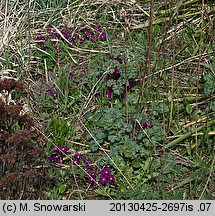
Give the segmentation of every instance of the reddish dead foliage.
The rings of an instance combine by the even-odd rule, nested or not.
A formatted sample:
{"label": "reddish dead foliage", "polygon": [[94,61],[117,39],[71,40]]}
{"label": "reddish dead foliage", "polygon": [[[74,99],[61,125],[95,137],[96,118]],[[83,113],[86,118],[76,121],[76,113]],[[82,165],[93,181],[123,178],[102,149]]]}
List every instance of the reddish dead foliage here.
{"label": "reddish dead foliage", "polygon": [[[0,99],[0,168],[1,172],[0,181],[0,194],[2,199],[15,199],[20,198],[20,191],[24,189],[26,193],[22,198],[25,199],[38,199],[39,194],[41,194],[37,192],[38,185],[41,186],[42,179],[41,170],[32,167],[41,167],[41,157],[42,149],[32,144],[32,140],[35,143],[39,143],[37,140],[37,135],[33,131],[34,122],[32,118],[27,114],[21,114],[23,107],[17,100],[15,104],[6,104],[7,98],[4,101]],[[3,80],[0,80],[0,94],[2,90],[10,91],[12,90],[17,91],[21,91],[25,89],[26,85],[20,82],[13,79],[7,79]],[[36,176],[40,176],[39,178],[35,178]],[[35,194],[31,192],[35,190]]]}
{"label": "reddish dead foliage", "polygon": [[7,141],[8,144],[14,144],[27,143],[31,141],[31,133],[33,133],[29,130],[21,130],[17,131],[13,134],[11,136]]}
{"label": "reddish dead foliage", "polygon": [[0,90],[4,90],[11,91],[11,90],[22,91],[22,90],[26,89],[27,86],[25,84],[15,80],[16,79],[3,79],[5,80],[0,80]]}

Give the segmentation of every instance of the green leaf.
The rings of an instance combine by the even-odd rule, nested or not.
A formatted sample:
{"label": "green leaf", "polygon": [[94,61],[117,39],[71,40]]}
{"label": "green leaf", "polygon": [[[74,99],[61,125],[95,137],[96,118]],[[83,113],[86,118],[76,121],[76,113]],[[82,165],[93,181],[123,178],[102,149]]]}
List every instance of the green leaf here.
{"label": "green leaf", "polygon": [[150,163],[150,159],[147,159],[143,165],[142,167],[143,171],[147,171],[149,167]]}
{"label": "green leaf", "polygon": [[192,112],[192,107],[189,105],[187,105],[186,108],[186,112],[190,115]]}
{"label": "green leaf", "polygon": [[191,157],[191,150],[192,150],[190,146],[187,148],[188,155],[189,154]]}
{"label": "green leaf", "polygon": [[64,184],[60,186],[59,189],[58,189],[60,194],[63,194],[66,190],[67,186],[68,185]]}
{"label": "green leaf", "polygon": [[191,176],[187,178],[186,178],[183,180],[178,182],[174,188],[174,190],[183,186],[184,185],[189,183],[196,179],[195,177]]}
{"label": "green leaf", "polygon": [[103,140],[106,136],[106,134],[102,132],[98,132],[97,134],[96,132],[96,138],[100,140]]}
{"label": "green leaf", "polygon": [[118,140],[118,137],[115,135],[110,135],[109,134],[108,139],[111,143],[113,143]]}
{"label": "green leaf", "polygon": [[114,196],[114,193],[112,192],[107,190],[107,192],[103,189],[104,190],[100,189],[95,189],[94,191],[99,195],[107,197]]}
{"label": "green leaf", "polygon": [[132,161],[132,165],[134,168],[138,168],[141,167],[142,163],[142,160],[139,158],[137,158]]}
{"label": "green leaf", "polygon": [[213,112],[214,111],[215,113],[215,101],[214,101],[212,102],[211,102],[210,106]]}
{"label": "green leaf", "polygon": [[96,152],[97,151],[99,147],[97,143],[93,140],[89,143],[89,148],[93,151],[91,152]]}

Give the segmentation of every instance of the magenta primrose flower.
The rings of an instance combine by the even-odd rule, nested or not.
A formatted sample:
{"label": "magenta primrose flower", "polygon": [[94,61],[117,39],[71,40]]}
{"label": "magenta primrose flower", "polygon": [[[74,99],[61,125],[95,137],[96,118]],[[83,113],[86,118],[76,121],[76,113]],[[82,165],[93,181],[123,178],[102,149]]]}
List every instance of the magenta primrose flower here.
{"label": "magenta primrose flower", "polygon": [[112,87],[108,87],[106,91],[106,97],[110,100],[111,99],[113,90]]}
{"label": "magenta primrose flower", "polygon": [[90,164],[91,160],[88,158],[83,158],[83,162],[85,162],[85,164]]}
{"label": "magenta primrose flower", "polygon": [[92,34],[89,32],[87,34],[86,32],[86,37],[89,39],[90,38]]}
{"label": "magenta primrose flower", "polygon": [[96,26],[95,29],[97,31],[101,31],[102,29],[102,27],[100,26]]}
{"label": "magenta primrose flower", "polygon": [[110,175],[111,173],[110,168],[108,167],[103,169],[100,171],[101,176],[102,175]]}
{"label": "magenta primrose flower", "polygon": [[109,167],[107,167],[103,169],[100,171],[100,177],[99,181],[103,186],[107,184],[107,183],[111,183],[112,184],[114,182],[115,178],[114,174],[113,176]]}
{"label": "magenta primrose flower", "polygon": [[51,28],[47,28],[47,32],[50,34],[51,34],[55,31]]}
{"label": "magenta primrose flower", "polygon": [[81,56],[78,61],[79,65],[81,62],[82,64],[84,60]]}
{"label": "magenta primrose flower", "polygon": [[36,40],[43,40],[43,35],[39,33],[40,34],[37,34]]}
{"label": "magenta primrose flower", "polygon": [[52,89],[48,89],[48,94],[49,94],[55,97],[57,96],[57,92],[53,91]]}
{"label": "magenta primrose flower", "polygon": [[52,38],[55,39],[59,39],[61,37],[57,34],[52,34]]}
{"label": "magenta primrose flower", "polygon": [[115,180],[115,176],[111,174],[109,176],[108,182],[109,180],[109,183],[111,183]]}
{"label": "magenta primrose flower", "polygon": [[57,155],[52,155],[50,158],[50,162],[53,163],[53,162],[62,163],[60,164],[64,163],[64,160],[61,156]]}
{"label": "magenta primrose flower", "polygon": [[55,46],[55,50],[59,52],[61,49],[61,47],[59,46]]}
{"label": "magenta primrose flower", "polygon": [[67,33],[65,29],[62,29],[61,32],[66,39],[67,37]]}
{"label": "magenta primrose flower", "polygon": [[51,41],[50,44],[52,46],[54,46],[56,43],[56,41]]}
{"label": "magenta primrose flower", "polygon": [[107,40],[106,39],[106,33],[101,33],[100,35],[100,39],[103,41]]}
{"label": "magenta primrose flower", "polygon": [[101,176],[99,180],[99,184],[100,182],[103,186],[107,184],[108,181],[106,177]]}
{"label": "magenta primrose flower", "polygon": [[97,173],[95,172],[89,172],[87,171],[89,175],[87,179],[87,182],[90,184],[94,183],[96,176],[97,178]]}
{"label": "magenta primrose flower", "polygon": [[89,175],[93,178],[96,178],[97,174],[96,172],[93,172]]}
{"label": "magenta primrose flower", "polygon": [[79,153],[76,153],[74,156],[75,159],[79,159],[83,157],[83,155]]}
{"label": "magenta primrose flower", "polygon": [[53,146],[52,153],[61,152],[61,150],[64,154],[65,153],[68,151],[68,147],[66,146],[58,146],[60,147],[56,147],[54,148]]}
{"label": "magenta primrose flower", "polygon": [[144,122],[142,125],[143,129],[152,128],[154,126],[150,123]]}
{"label": "magenta primrose flower", "polygon": [[123,62],[121,58],[119,56],[115,57],[110,55],[109,58],[109,59],[118,61],[121,65]]}
{"label": "magenta primrose flower", "polygon": [[43,42],[39,42],[38,45],[39,45],[41,49],[46,50],[47,49],[46,44],[45,46]]}
{"label": "magenta primrose flower", "polygon": [[98,167],[96,165],[86,165],[84,166],[85,170],[89,170],[87,171],[91,170],[89,171],[96,170]]}
{"label": "magenta primrose flower", "polygon": [[74,41],[79,35],[80,34],[76,33],[70,37],[73,39]]}
{"label": "magenta primrose flower", "polygon": [[79,159],[74,159],[73,162],[75,164],[79,164]]}
{"label": "magenta primrose flower", "polygon": [[134,79],[135,78],[130,78],[129,81],[129,85],[127,86],[129,90],[130,89],[133,88],[136,82]]}
{"label": "magenta primrose flower", "polygon": [[96,39],[100,36],[96,34],[92,37],[95,39]]}
{"label": "magenta primrose flower", "polygon": [[60,146],[59,148],[62,152],[66,153],[68,151],[68,147],[66,146]]}
{"label": "magenta primrose flower", "polygon": [[120,69],[116,67],[115,67],[113,75],[114,80],[118,80],[120,77]]}
{"label": "magenta primrose flower", "polygon": [[92,177],[88,177],[87,180],[88,183],[91,184],[92,184],[94,179]]}
{"label": "magenta primrose flower", "polygon": [[81,37],[80,41],[83,42],[85,41],[85,37]]}
{"label": "magenta primrose flower", "polygon": [[89,30],[88,29],[84,29],[82,30],[84,34],[85,34],[89,33]]}
{"label": "magenta primrose flower", "polygon": [[74,45],[75,43],[73,39],[71,39],[69,40],[70,44]]}

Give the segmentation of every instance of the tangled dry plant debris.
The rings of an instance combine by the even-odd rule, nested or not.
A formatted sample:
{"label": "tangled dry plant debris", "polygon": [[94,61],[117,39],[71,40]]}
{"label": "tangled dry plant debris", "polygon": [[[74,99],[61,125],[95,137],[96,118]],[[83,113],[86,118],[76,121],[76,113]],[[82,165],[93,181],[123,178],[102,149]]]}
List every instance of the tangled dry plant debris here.
{"label": "tangled dry plant debris", "polygon": [[[40,164],[41,158],[41,148],[39,148],[33,143],[37,143],[37,135],[33,129],[34,124],[34,120],[27,113],[23,114],[22,111],[23,107],[20,102],[20,101],[16,99],[15,104],[11,103],[7,104],[6,101],[9,99],[5,98],[6,102],[1,99],[0,100],[0,164],[1,169],[0,188],[4,192],[0,194],[2,199],[6,199],[9,197],[15,199],[19,198],[20,191],[23,186],[20,184],[20,180],[24,178],[26,183],[24,186],[28,190],[32,190],[36,185],[40,184],[41,178],[35,181],[35,176],[41,176],[41,170],[35,169],[34,166]],[[12,79],[4,79],[0,81],[0,92],[7,91],[8,93],[15,92],[17,93],[26,89],[27,86],[23,83],[19,81]],[[35,199],[38,195],[32,193],[32,199],[34,195]]]}

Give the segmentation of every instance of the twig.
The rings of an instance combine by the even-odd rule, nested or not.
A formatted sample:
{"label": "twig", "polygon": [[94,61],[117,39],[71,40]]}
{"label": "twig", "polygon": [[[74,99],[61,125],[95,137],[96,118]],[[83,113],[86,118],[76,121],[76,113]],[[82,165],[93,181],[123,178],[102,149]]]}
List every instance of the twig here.
{"label": "twig", "polygon": [[[183,140],[189,137],[193,134],[198,132],[205,128],[204,124],[203,126],[201,126],[197,128],[195,128],[189,132],[181,136],[173,141],[169,142],[165,147],[166,148],[170,148],[177,145],[178,144]],[[215,120],[212,120],[207,123],[207,127],[211,126],[211,125],[215,124]]]}

